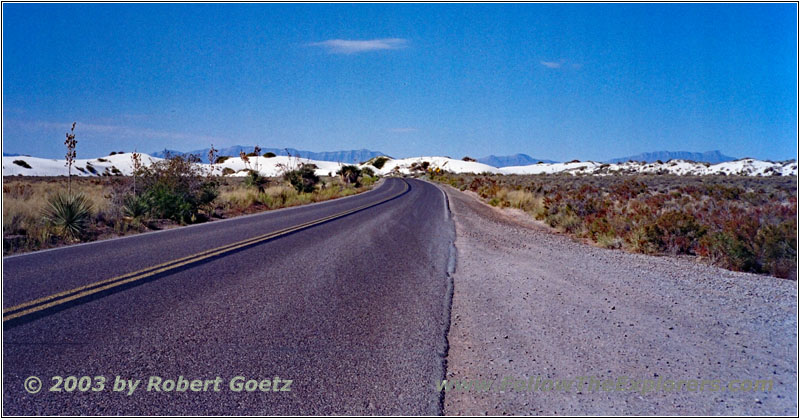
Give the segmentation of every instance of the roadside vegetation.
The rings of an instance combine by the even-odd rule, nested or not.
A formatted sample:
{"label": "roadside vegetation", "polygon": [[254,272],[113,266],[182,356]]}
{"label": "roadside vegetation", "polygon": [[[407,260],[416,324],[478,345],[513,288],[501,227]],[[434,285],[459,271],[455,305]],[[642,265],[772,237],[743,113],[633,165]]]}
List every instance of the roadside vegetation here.
{"label": "roadside vegetation", "polygon": [[797,180],[793,177],[685,176],[659,175],[611,176],[533,175],[461,175],[445,173],[431,175],[433,180],[450,185],[461,190],[474,192],[489,204],[498,207],[518,208],[559,231],[606,248],[618,248],[632,252],[650,254],[689,255],[729,270],[770,274],[778,277],[796,279],[797,255]]}
{"label": "roadside vegetation", "polygon": [[[355,194],[371,189],[378,178],[357,169],[346,169],[346,175],[335,177],[317,177],[313,165],[304,164],[299,159],[292,165],[285,167],[281,176],[272,178],[262,176],[255,170],[249,170],[246,176],[228,177],[213,167],[210,172],[195,164],[197,157],[173,156],[146,167],[141,164],[140,154],[132,153],[133,176],[112,175],[100,177],[5,177],[3,181],[3,255],[11,254],[197,223],[251,213],[323,201]],[[67,165],[71,166],[76,157],[75,125],[67,135]],[[222,159],[210,153],[213,161]]]}
{"label": "roadside vegetation", "polygon": [[321,177],[309,192],[300,192],[289,182],[282,178],[259,178],[257,184],[250,183],[250,177],[207,177],[182,178],[171,175],[169,165],[137,178],[137,194],[133,195],[133,178],[129,176],[115,176],[99,178],[77,177],[72,180],[73,200],[66,192],[68,179],[64,177],[6,177],[3,183],[3,251],[5,255],[161,229],[316,202],[352,195],[371,189],[377,178],[368,176],[360,178],[360,185],[347,185],[337,177]]}

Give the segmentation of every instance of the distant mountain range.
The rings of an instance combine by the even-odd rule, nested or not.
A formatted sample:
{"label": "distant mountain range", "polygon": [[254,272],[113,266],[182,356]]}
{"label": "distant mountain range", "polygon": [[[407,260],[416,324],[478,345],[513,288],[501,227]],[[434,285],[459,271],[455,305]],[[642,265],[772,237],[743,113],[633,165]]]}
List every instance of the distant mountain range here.
{"label": "distant mountain range", "polygon": [[[374,157],[380,156],[385,154],[381,152],[364,149],[358,150],[335,151],[325,152],[315,152],[290,148],[286,149],[276,148],[262,148],[260,154],[262,155],[269,152],[279,156],[283,156],[287,155],[287,151],[293,156],[298,156],[305,159],[346,163],[358,163],[366,161]],[[171,155],[197,155],[203,162],[208,163],[208,156],[209,148],[205,148],[188,152],[182,152],[174,150],[165,150],[149,154],[155,157],[164,158],[168,152]],[[220,156],[238,156],[241,151],[248,153],[253,152],[254,146],[245,146],[238,145],[224,148],[220,148],[217,154]]]}
{"label": "distant mountain range", "polygon": [[536,164],[540,162],[547,163],[556,163],[555,161],[543,159],[536,159],[526,154],[522,154],[518,154],[503,156],[498,156],[492,155],[476,159],[478,162],[495,167],[524,166],[527,165]]}
{"label": "distant mountain range", "polygon": [[637,155],[612,159],[605,162],[608,163],[621,163],[629,161],[644,161],[648,163],[652,163],[660,160],[663,162],[670,160],[686,160],[716,164],[724,162],[737,160],[737,158],[724,155],[717,150],[700,153],[698,152],[678,151],[674,152],[666,151],[662,151],[643,153]]}

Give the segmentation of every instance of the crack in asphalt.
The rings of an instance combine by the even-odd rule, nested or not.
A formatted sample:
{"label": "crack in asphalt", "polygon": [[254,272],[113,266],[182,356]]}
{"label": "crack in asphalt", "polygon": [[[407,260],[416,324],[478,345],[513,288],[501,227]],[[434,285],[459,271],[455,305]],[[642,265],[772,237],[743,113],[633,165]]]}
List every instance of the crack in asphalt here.
{"label": "crack in asphalt", "polygon": [[[447,363],[450,345],[448,339],[451,323],[451,315],[454,290],[454,275],[456,266],[457,250],[455,246],[455,241],[456,233],[448,196],[441,188],[437,186],[443,195],[445,206],[445,218],[450,227],[450,233],[448,251],[448,259],[446,271],[446,288],[443,318],[443,338],[442,349],[439,354],[442,365],[442,371],[441,380],[445,380],[447,376]],[[445,396],[445,392],[443,388],[439,394],[439,415],[444,416]]]}

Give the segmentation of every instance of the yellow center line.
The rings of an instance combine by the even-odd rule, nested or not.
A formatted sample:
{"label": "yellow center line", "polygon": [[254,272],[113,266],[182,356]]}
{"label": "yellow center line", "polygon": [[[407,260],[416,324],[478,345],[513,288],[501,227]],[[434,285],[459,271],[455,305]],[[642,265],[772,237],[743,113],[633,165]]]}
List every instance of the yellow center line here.
{"label": "yellow center line", "polygon": [[[370,207],[378,205],[398,197],[408,191],[409,185],[404,182],[404,189],[397,194],[383,200],[283,229],[187,256],[118,276],[29,301],[3,310],[4,315],[3,322],[11,320],[69,302],[90,295],[127,284],[193,263],[220,255],[244,247],[268,240],[354,213]],[[28,309],[19,311],[28,307]],[[15,313],[5,315],[11,312]]]}

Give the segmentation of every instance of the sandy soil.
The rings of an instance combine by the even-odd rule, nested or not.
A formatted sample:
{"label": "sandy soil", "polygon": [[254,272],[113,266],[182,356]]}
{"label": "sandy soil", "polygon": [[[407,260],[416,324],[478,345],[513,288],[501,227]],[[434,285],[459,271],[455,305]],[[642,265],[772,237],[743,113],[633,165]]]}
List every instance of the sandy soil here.
{"label": "sandy soil", "polygon": [[[728,271],[677,258],[639,255],[593,247],[551,232],[523,213],[492,208],[473,197],[444,186],[457,227],[457,256],[452,307],[447,376],[451,380],[487,380],[492,389],[445,392],[444,414],[656,415],[797,415],[797,282],[765,276]],[[746,380],[772,380],[772,391],[742,391]],[[560,388],[548,390],[547,379],[564,382]]]}

